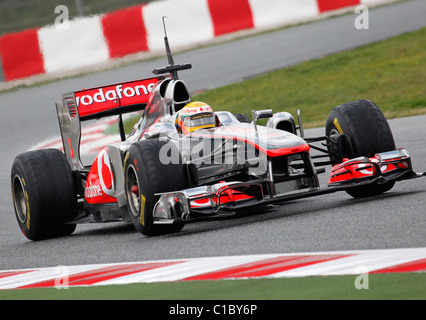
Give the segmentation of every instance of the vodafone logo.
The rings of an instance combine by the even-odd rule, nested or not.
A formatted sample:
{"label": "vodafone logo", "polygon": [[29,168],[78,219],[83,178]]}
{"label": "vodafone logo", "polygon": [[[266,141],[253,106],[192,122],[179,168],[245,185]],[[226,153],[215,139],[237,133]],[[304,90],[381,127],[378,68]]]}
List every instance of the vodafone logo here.
{"label": "vodafone logo", "polygon": [[76,95],[76,102],[78,108],[80,105],[89,106],[95,103],[102,103],[110,101],[115,101],[119,99],[131,98],[141,96],[148,96],[151,92],[156,83],[151,83],[146,86],[138,84],[136,85],[124,86],[120,84],[113,87],[101,88],[93,90],[85,91],[80,92],[80,95]]}
{"label": "vodafone logo", "polygon": [[108,154],[105,149],[99,154],[97,161],[97,167],[99,178],[100,185],[102,190],[106,195],[113,196],[115,191],[114,182],[110,160]]}
{"label": "vodafone logo", "polygon": [[148,103],[152,92],[155,86],[162,78],[149,78],[128,82],[111,85],[79,91],[74,92],[75,100],[78,111],[80,117],[84,117],[92,115],[115,108]]}

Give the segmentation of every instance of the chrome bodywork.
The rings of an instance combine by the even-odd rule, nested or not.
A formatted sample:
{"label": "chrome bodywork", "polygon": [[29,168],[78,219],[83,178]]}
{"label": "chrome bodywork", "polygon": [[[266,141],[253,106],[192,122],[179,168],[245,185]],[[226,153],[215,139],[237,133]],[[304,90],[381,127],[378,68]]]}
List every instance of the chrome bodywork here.
{"label": "chrome bodywork", "polygon": [[[403,171],[387,176],[382,174],[376,159],[353,159],[363,165],[370,164],[377,169],[374,174],[362,180],[355,178],[349,183],[331,182],[327,188],[321,190],[318,179],[318,173],[325,172],[312,160],[310,153],[316,141],[327,141],[326,137],[309,139],[303,138],[303,131],[299,112],[297,126],[292,115],[286,112],[273,113],[269,110],[252,111],[253,122],[249,123],[240,123],[232,113],[225,111],[216,111],[220,125],[214,128],[199,130],[187,135],[181,135],[175,125],[176,113],[192,99],[184,81],[166,78],[155,85],[151,93],[145,112],[124,141],[106,146],[107,160],[114,183],[108,194],[115,198],[114,202],[94,204],[87,204],[84,196],[79,200],[81,209],[79,217],[73,223],[85,222],[129,221],[131,212],[125,190],[125,179],[123,175],[123,168],[126,155],[132,144],[149,139],[161,139],[173,144],[179,152],[177,157],[165,157],[166,162],[182,161],[191,177],[191,186],[184,190],[173,190],[158,195],[159,199],[152,212],[154,224],[169,224],[179,222],[188,222],[249,208],[255,206],[328,193],[372,183],[382,183],[388,179],[396,180],[419,177],[424,174],[415,174],[411,169],[411,164]],[[84,190],[89,168],[83,166],[80,159],[79,146],[81,133],[78,111],[75,107],[75,99],[72,94],[66,94],[63,99],[64,105],[56,104],[66,156],[72,169],[79,179],[80,195],[84,195]],[[381,155],[376,158],[386,160],[390,157],[400,157],[409,162],[409,154],[403,151]],[[257,119],[270,118],[265,126],[257,125]]]}

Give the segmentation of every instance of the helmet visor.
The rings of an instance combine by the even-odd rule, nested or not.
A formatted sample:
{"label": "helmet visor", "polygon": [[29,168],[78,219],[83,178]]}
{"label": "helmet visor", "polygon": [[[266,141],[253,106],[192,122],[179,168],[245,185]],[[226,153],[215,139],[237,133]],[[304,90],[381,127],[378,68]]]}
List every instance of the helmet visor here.
{"label": "helmet visor", "polygon": [[189,116],[184,118],[184,125],[191,128],[196,127],[215,124],[216,122],[215,116],[211,113],[200,113],[202,114],[197,114]]}

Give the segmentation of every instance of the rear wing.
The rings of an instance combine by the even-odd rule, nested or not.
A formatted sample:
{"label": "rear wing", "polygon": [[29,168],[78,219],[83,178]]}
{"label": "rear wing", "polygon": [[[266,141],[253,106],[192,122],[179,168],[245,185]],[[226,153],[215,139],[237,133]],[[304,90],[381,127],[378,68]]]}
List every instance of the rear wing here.
{"label": "rear wing", "polygon": [[72,170],[79,170],[83,168],[80,157],[81,121],[85,121],[94,119],[98,119],[109,116],[120,115],[119,122],[121,137],[123,141],[124,137],[124,130],[122,130],[121,114],[131,112],[145,110],[150,97],[150,93],[155,85],[165,77],[154,77],[151,78],[126,82],[117,84],[71,92],[62,95],[62,104],[56,103],[58,118],[65,154]]}
{"label": "rear wing", "polygon": [[[153,87],[162,78],[154,77],[147,79],[132,81],[90,89],[82,89],[84,90],[74,92],[75,102],[79,117],[81,122],[82,121],[101,118],[106,116],[122,114],[124,113],[143,110],[146,106]],[[69,94],[65,94],[64,96],[69,96]]]}

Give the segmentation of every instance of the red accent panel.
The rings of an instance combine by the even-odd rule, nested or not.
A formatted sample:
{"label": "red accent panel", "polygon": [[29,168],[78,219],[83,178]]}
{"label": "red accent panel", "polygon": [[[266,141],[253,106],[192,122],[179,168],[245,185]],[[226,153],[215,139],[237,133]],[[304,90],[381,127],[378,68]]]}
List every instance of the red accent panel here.
{"label": "red accent panel", "polygon": [[254,28],[254,24],[251,10],[250,5],[248,0],[235,0],[231,1],[227,0],[208,0],[209,8],[214,27],[214,32],[215,36],[217,36],[245,29],[249,29]]}
{"label": "red accent panel", "polygon": [[105,15],[101,19],[104,35],[108,45],[110,56],[112,58],[120,57],[134,53],[148,51],[147,34],[142,15],[142,6],[140,5],[116,11]]}
{"label": "red accent panel", "polygon": [[426,258],[402,264],[393,266],[387,268],[376,270],[370,273],[392,273],[413,272],[426,272]]}
{"label": "red accent panel", "polygon": [[360,4],[360,0],[317,0],[318,6],[320,12],[324,12],[343,8]]}
{"label": "red accent panel", "polygon": [[[92,165],[88,175],[85,187],[85,194],[84,192],[85,200],[90,204],[97,204],[112,203],[117,202],[117,199],[107,194],[110,189],[112,185],[111,174],[108,169],[108,173],[103,170],[106,165],[103,158],[106,152],[107,147],[103,147],[104,151],[98,155]],[[101,180],[105,185],[106,189],[105,191],[101,184]],[[99,172],[98,166],[102,167],[101,168],[101,172]],[[110,182],[110,186],[108,186],[108,182]],[[105,172],[106,176],[103,175]],[[103,179],[106,177],[106,180]]]}
{"label": "red accent panel", "polygon": [[[100,282],[136,273],[176,264],[182,262],[160,262],[158,263],[152,263],[120,265],[116,265],[93,270],[72,275],[69,276],[68,281],[68,286],[87,285],[91,285]],[[19,289],[26,288],[33,288],[50,287],[54,287],[56,279],[49,280],[33,284],[21,287]]]}
{"label": "red accent panel", "polygon": [[313,255],[299,256],[301,255],[279,257],[258,261],[229,268],[220,271],[208,273],[184,279],[185,280],[214,280],[228,278],[262,277],[276,273],[298,268],[314,264],[342,258],[350,256],[350,255],[331,255]]}
{"label": "red accent panel", "polygon": [[267,156],[274,157],[280,156],[282,155],[293,154],[303,152],[307,152],[311,149],[310,148],[309,144],[303,144],[298,146],[286,148],[276,149],[264,150],[266,149],[258,147],[260,151],[267,154]]}
{"label": "red accent panel", "polygon": [[0,39],[0,54],[2,61],[3,68],[6,82],[8,81],[40,74],[45,73],[43,57],[40,48],[38,38],[38,29],[32,29],[16,33],[4,34]]}

